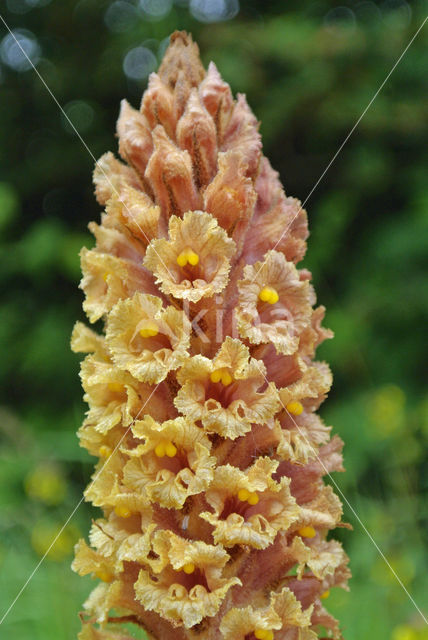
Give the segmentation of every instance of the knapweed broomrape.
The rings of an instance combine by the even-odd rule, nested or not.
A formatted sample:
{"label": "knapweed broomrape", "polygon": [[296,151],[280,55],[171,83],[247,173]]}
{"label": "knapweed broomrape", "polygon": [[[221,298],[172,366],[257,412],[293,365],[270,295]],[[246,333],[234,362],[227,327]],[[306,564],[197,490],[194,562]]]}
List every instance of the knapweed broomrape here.
{"label": "knapweed broomrape", "polygon": [[309,271],[295,267],[306,253],[307,216],[296,199],[285,196],[277,174],[262,153],[258,124],[243,95],[234,98],[212,62],[206,73],[190,36],[176,32],[157,74],[152,74],[139,111],[123,101],[117,126],[121,162],[109,152],[101,158],[94,172],[97,199],[105,209],[101,224],[89,224],[97,242],[94,250],[82,249],[84,308],[91,323],[103,319],[106,331],[100,336],[79,322],[73,332],[72,349],[86,354],[80,373],[89,409],[79,433],[81,445],[99,459],[85,498],[102,509],[104,516],[93,523],[89,544],[78,542],[73,568],[82,575],[89,574],[100,581],[84,605],[82,640],[131,639],[130,622],[139,625],[155,640],[309,640],[321,637],[341,638],[339,626],[322,604],[332,588],[347,588],[347,558],[338,542],[327,537],[341,522],[341,502],[323,479],[327,472],[342,470],[341,442],[315,413],[332,385],[328,365],[314,360],[316,346],[332,334],[321,326],[325,309],[316,307]]}

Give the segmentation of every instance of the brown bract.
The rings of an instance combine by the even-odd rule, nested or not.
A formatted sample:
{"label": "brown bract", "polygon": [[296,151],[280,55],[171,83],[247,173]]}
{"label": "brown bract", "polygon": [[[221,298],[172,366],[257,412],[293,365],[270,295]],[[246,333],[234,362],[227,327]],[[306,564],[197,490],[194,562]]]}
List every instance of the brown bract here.
{"label": "brown bract", "polygon": [[285,194],[278,175],[262,152],[259,124],[242,94],[235,98],[213,62],[204,71],[197,46],[186,32],[175,32],[158,72],[151,74],[139,108],[122,100],[117,126],[119,160],[110,152],[103,155],[94,170],[95,195],[104,209],[100,223],[90,223],[96,246],[81,251],[85,311],[90,323],[101,321],[101,335],[77,322],[72,337],[72,350],[84,354],[80,375],[88,410],[78,433],[81,445],[98,459],[84,498],[103,511],[90,530],[89,543],[79,541],[72,569],[100,581],[83,606],[81,640],[132,640],[131,624],[142,628],[151,640],[315,640],[318,636],[341,638],[339,624],[328,611],[327,591],[348,586],[348,559],[340,544],[331,537],[336,526],[344,527],[341,503],[324,477],[342,469],[342,442],[316,413],[332,386],[329,365],[315,360],[316,348],[333,334],[322,326],[324,307],[316,307],[310,272],[297,266],[306,252],[307,217],[299,201]]}

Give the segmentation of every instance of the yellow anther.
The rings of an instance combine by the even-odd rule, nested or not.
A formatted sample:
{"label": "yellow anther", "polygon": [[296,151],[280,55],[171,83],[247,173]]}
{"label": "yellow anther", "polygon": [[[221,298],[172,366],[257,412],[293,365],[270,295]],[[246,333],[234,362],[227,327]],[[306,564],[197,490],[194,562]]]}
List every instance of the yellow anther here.
{"label": "yellow anther", "polygon": [[191,563],[187,563],[182,567],[185,574],[192,574],[195,570],[196,567],[195,567],[194,563],[193,563],[189,562]]}
{"label": "yellow anther", "polygon": [[274,636],[273,631],[264,629],[256,629],[254,632],[255,638],[257,638],[257,640],[273,640]]}
{"label": "yellow anther", "polygon": [[214,371],[210,374],[210,380],[214,383],[219,383],[222,378],[222,371],[223,370],[219,369]]}
{"label": "yellow anther", "polygon": [[227,370],[223,372],[221,379],[221,381],[224,386],[228,386],[229,385],[233,382],[233,377]]}
{"label": "yellow anther", "polygon": [[320,596],[321,599],[325,599],[329,597],[330,593],[330,592],[331,591],[327,590],[323,592]]}
{"label": "yellow anther", "polygon": [[194,252],[191,249],[187,254],[187,259],[190,265],[192,266],[196,266],[199,262],[199,255]]}
{"label": "yellow anther", "polygon": [[296,401],[290,401],[286,406],[286,410],[291,414],[296,415],[300,415],[303,411],[303,406],[300,402]]}
{"label": "yellow anther", "polygon": [[125,506],[121,505],[117,505],[114,510],[117,516],[121,517],[122,518],[127,518],[131,516],[132,512]]}
{"label": "yellow anther", "polygon": [[181,267],[182,267],[186,266],[187,262],[187,254],[184,252],[183,252],[178,255],[176,260],[178,265]]}
{"label": "yellow anther", "polygon": [[166,452],[165,442],[161,442],[157,444],[154,450],[156,456],[161,458],[165,456]]}
{"label": "yellow anther", "polygon": [[221,381],[224,386],[230,385],[233,381],[233,377],[229,371],[225,368],[221,368],[214,371],[210,374],[210,380],[215,383],[217,383]]}
{"label": "yellow anther", "polygon": [[158,335],[159,331],[158,325],[155,322],[148,320],[144,322],[143,322],[141,327],[139,331],[140,336],[144,338],[151,337]]}
{"label": "yellow anther", "polygon": [[265,287],[260,290],[259,295],[259,299],[264,302],[268,302],[270,304],[274,304],[278,302],[279,298],[279,296],[276,290],[272,287]]}
{"label": "yellow anther", "polygon": [[244,489],[240,489],[237,495],[239,500],[243,502],[248,500],[250,493],[248,490]]}
{"label": "yellow anther", "polygon": [[199,262],[199,255],[192,250],[193,249],[188,248],[183,251],[178,255],[176,259],[177,263],[181,268],[189,264],[192,266],[196,266]]}
{"label": "yellow anther", "polygon": [[177,453],[177,449],[175,445],[171,442],[167,442],[165,446],[165,452],[167,456],[171,458],[175,456]]}
{"label": "yellow anther", "polygon": [[313,526],[304,526],[298,530],[298,533],[301,537],[312,538],[316,535],[316,532]]}
{"label": "yellow anther", "polygon": [[112,448],[107,445],[101,445],[99,449],[99,456],[104,458],[108,458],[112,453]]}
{"label": "yellow anther", "polygon": [[258,504],[259,500],[259,497],[257,493],[255,492],[251,492],[247,500],[250,505],[254,505]]}
{"label": "yellow anther", "polygon": [[177,454],[177,448],[171,441],[163,440],[157,444],[154,450],[156,456],[161,458],[166,455],[172,458]]}
{"label": "yellow anther", "polygon": [[101,569],[95,572],[96,577],[97,577],[104,582],[108,583],[112,581],[113,579],[113,575],[106,570]]}
{"label": "yellow anther", "polygon": [[116,393],[123,392],[124,390],[124,385],[120,383],[116,383],[112,382],[114,383],[108,383],[107,385],[109,390]]}
{"label": "yellow anther", "polygon": [[270,304],[276,304],[279,300],[279,296],[276,290],[273,290],[269,301]]}

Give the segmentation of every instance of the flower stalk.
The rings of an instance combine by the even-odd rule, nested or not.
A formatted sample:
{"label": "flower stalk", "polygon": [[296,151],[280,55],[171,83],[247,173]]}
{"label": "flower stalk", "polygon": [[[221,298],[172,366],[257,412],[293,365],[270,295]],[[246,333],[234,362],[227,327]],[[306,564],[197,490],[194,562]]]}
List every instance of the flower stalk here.
{"label": "flower stalk", "polygon": [[329,366],[314,359],[317,346],[332,334],[321,325],[325,309],[316,305],[309,272],[296,266],[306,251],[307,219],[299,201],[285,195],[277,174],[263,155],[257,120],[241,94],[235,100],[212,62],[206,72],[189,35],[176,31],[157,74],[152,74],[139,111],[123,101],[117,126],[120,161],[109,152],[100,159],[94,173],[97,200],[105,208],[100,225],[89,224],[96,239],[95,249],[82,249],[84,308],[91,323],[103,319],[105,331],[100,335],[78,322],[72,334],[72,350],[86,354],[80,374],[89,408],[79,434],[80,444],[99,460],[84,496],[103,511],[103,517],[94,521],[87,543],[79,541],[72,569],[99,581],[83,607],[81,640],[131,639],[130,622],[143,628],[152,640],[312,640],[324,636],[341,638],[339,626],[324,604],[331,589],[348,587],[347,558],[340,544],[328,536],[341,523],[341,503],[323,479],[327,473],[342,470],[341,443],[316,413],[331,385]]}

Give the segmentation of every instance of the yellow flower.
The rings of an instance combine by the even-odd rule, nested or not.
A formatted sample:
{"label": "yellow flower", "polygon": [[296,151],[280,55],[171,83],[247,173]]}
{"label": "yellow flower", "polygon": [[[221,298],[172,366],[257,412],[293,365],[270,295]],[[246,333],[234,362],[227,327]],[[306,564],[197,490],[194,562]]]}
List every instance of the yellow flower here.
{"label": "yellow flower", "polygon": [[104,206],[114,194],[120,193],[123,187],[131,186],[138,189],[140,185],[140,181],[137,173],[129,166],[118,161],[111,152],[106,152],[97,162],[94,170],[93,179],[95,186],[95,193],[99,204]]}
{"label": "yellow flower", "polygon": [[94,250],[88,250],[84,248],[81,252],[81,264],[83,275],[80,286],[85,293],[85,299],[83,307],[89,318],[90,322],[95,322],[111,310],[118,300],[126,298],[144,287],[148,279],[144,272],[143,267],[128,260]]}
{"label": "yellow flower", "polygon": [[180,509],[188,497],[206,490],[212,480],[215,458],[210,455],[211,443],[205,433],[188,420],[181,417],[159,424],[147,415],[144,420],[136,422],[132,427],[132,432],[136,440],[142,440],[145,444],[139,444],[133,449],[127,449],[126,452],[131,458],[124,468],[124,485],[137,494],[146,496],[148,501],[159,504],[164,507]]}
{"label": "yellow flower", "polygon": [[[265,367],[263,362],[250,357],[249,349],[238,340],[227,337],[225,341],[213,360],[197,355],[189,359],[178,372],[177,379],[182,386],[175,399],[175,405],[182,414],[195,421],[200,420],[208,432],[214,432],[224,437],[235,439],[251,430],[251,425],[255,423],[265,424],[273,417],[279,406],[276,389],[273,384],[265,385]],[[266,387],[263,391],[259,391],[262,387]]]}
{"label": "yellow flower", "polygon": [[137,293],[131,298],[118,302],[109,315],[106,331],[106,341],[111,351],[113,360],[116,365],[128,371],[138,380],[152,384],[161,382],[171,370],[178,368],[185,358],[190,341],[190,323],[184,313],[172,307],[163,308],[161,300],[157,297]]}
{"label": "yellow flower", "polygon": [[73,548],[79,533],[75,526],[69,525],[62,529],[62,523],[55,523],[44,521],[38,521],[35,525],[31,533],[31,545],[38,555],[42,557],[45,556],[54,561],[60,562],[72,553]]}
{"label": "yellow flower", "polygon": [[[251,606],[244,608],[232,608],[223,618],[220,627],[224,640],[243,640],[250,634],[259,631],[255,636],[265,640],[275,639],[275,630],[289,631],[298,630],[298,636],[293,634],[288,637],[297,637],[302,640],[317,640],[317,634],[310,630],[312,607],[303,611],[300,603],[290,589],[285,587],[278,593],[272,593],[269,605],[256,609]],[[282,632],[278,637],[285,637]],[[264,635],[261,631],[265,631]]]}
{"label": "yellow flower", "polygon": [[420,637],[416,630],[412,627],[408,625],[401,625],[394,628],[392,635],[391,640],[416,640]]}
{"label": "yellow flower", "polygon": [[25,490],[30,497],[37,499],[49,505],[56,505],[61,503],[64,499],[66,492],[66,485],[65,480],[60,470],[52,466],[44,465],[36,468],[28,474],[25,480]]}
{"label": "yellow flower", "polygon": [[[171,295],[175,298],[181,298],[195,303],[204,297],[210,297],[224,289],[228,281],[228,275],[230,268],[230,259],[235,251],[235,244],[218,224],[216,219],[209,214],[202,211],[187,211],[182,219],[175,216],[171,217],[169,223],[169,239],[161,238],[152,241],[147,249],[144,265],[154,274],[162,292]],[[198,257],[194,264],[186,257],[190,253]]]}
{"label": "yellow flower", "polygon": [[299,343],[299,335],[305,327],[309,325],[312,312],[313,294],[310,286],[307,280],[301,280],[298,272],[293,263],[287,261],[282,253],[275,251],[271,251],[266,254],[264,262],[257,262],[253,265],[247,265],[244,269],[244,279],[238,282],[239,302],[236,313],[239,331],[241,336],[248,339],[252,344],[273,343],[278,352],[285,355],[292,355],[297,350]]}
{"label": "yellow flower", "polygon": [[232,547],[237,544],[249,546],[260,549],[266,548],[272,542],[279,531],[287,528],[298,519],[299,509],[289,490],[289,480],[283,477],[280,483],[273,481],[272,476],[278,467],[278,463],[267,458],[259,458],[245,473],[232,465],[217,466],[213,480],[206,492],[206,500],[215,512],[205,511],[199,515],[214,527],[213,534],[214,541],[228,547]]}
{"label": "yellow flower", "polygon": [[241,585],[241,581],[236,577],[228,578],[223,577],[223,570],[229,558],[228,554],[222,547],[209,545],[201,541],[190,541],[180,537],[169,531],[158,531],[153,535],[152,550],[160,559],[148,563],[151,570],[142,569],[135,585],[136,598],[150,611],[155,611],[175,625],[181,623],[187,628],[195,626],[206,616],[210,617],[215,615],[230,588],[234,585]]}

